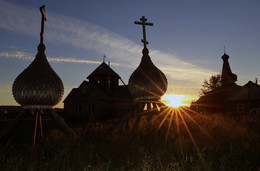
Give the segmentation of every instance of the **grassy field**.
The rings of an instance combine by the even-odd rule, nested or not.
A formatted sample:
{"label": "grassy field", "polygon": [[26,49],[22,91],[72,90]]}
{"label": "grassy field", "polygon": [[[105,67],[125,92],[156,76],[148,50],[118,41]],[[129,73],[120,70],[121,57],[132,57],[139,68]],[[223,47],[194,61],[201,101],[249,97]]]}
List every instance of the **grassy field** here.
{"label": "grassy field", "polygon": [[[243,116],[239,116],[231,118],[219,114],[201,115],[194,113],[189,114],[169,115],[167,119],[162,123],[163,117],[155,120],[152,127],[147,127],[145,117],[141,122],[138,129],[133,135],[130,130],[111,130],[111,127],[116,124],[116,121],[108,121],[100,123],[69,123],[81,137],[75,142],[58,130],[54,122],[47,120],[43,120],[44,132],[44,138],[32,149],[32,145],[34,121],[30,119],[23,121],[19,128],[12,136],[5,146],[0,145],[0,170],[27,170],[58,170],[62,171],[67,170],[233,170],[260,170],[260,118],[252,118]],[[8,121],[0,121],[0,130],[4,128],[8,123]],[[129,125],[134,125],[132,120]]]}

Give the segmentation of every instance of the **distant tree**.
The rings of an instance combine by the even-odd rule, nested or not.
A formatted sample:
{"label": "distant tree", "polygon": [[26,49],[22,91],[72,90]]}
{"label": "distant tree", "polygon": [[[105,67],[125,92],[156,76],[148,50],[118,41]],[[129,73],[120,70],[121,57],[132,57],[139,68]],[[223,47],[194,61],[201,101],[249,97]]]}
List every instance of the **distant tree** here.
{"label": "distant tree", "polygon": [[207,94],[207,93],[220,87],[221,85],[221,74],[215,74],[217,75],[212,75],[209,80],[206,80],[206,79],[203,81],[201,90],[200,94],[203,95]]}

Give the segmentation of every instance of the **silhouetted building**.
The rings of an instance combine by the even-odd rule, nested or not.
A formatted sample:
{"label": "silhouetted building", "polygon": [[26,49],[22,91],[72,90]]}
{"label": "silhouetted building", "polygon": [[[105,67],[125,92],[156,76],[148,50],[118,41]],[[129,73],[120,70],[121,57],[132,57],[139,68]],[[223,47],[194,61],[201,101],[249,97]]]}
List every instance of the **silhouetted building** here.
{"label": "silhouetted building", "polygon": [[223,112],[227,111],[227,106],[225,102],[228,98],[232,97],[240,88],[240,86],[236,84],[237,78],[236,74],[233,74],[232,72],[228,61],[229,57],[225,52],[222,57],[223,63],[221,77],[221,86],[218,88],[207,93],[208,94],[202,95],[194,104],[193,102],[191,107],[192,107],[201,112]]}
{"label": "silhouetted building", "polygon": [[133,105],[133,99],[128,89],[128,85],[123,85],[119,85],[119,79],[124,84],[119,75],[109,66],[104,62],[96,68],[87,78],[89,81],[84,80],[78,88],[73,88],[69,94],[64,101],[64,116],[67,118],[79,118],[94,119],[101,120],[110,118],[123,116],[127,114],[132,111]]}
{"label": "silhouetted building", "polygon": [[145,25],[153,26],[153,23],[148,23],[146,18],[143,16],[140,20],[133,23],[142,25],[143,29],[143,37],[142,41],[144,45],[142,52],[143,56],[139,65],[135,71],[131,75],[129,79],[129,85],[119,85],[120,76],[116,73],[104,62],[86,78],[90,81],[84,81],[78,88],[74,88],[69,94],[64,101],[64,107],[65,117],[78,118],[93,118],[101,120],[109,118],[127,116],[130,114],[139,114],[136,121],[135,126],[139,123],[141,115],[145,108],[152,111],[148,113],[148,121],[151,122],[152,115],[156,110],[158,113],[163,104],[160,100],[161,96],[167,91],[167,81],[166,77],[161,70],[158,69],[153,63],[149,55],[149,51],[147,47],[148,42],[146,39]]}
{"label": "silhouetted building", "polygon": [[237,75],[232,73],[230,66],[228,61],[229,57],[225,52],[223,56],[222,55],[223,63],[221,78],[221,87],[209,92],[201,97],[195,102],[191,103],[191,108],[192,108],[200,112],[229,112],[239,114],[245,114],[254,112],[256,113],[260,112],[260,86],[256,83],[250,81],[242,87],[236,84],[237,79]]}

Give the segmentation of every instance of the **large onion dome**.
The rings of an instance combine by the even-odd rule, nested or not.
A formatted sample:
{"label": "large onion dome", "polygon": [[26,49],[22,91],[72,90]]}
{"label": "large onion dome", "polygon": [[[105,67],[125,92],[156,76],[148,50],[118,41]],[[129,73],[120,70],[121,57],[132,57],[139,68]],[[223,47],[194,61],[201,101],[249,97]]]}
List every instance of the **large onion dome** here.
{"label": "large onion dome", "polygon": [[48,62],[45,53],[45,47],[43,43],[40,43],[38,47],[38,52],[35,58],[32,62],[15,80],[13,84],[12,91],[14,98],[23,108],[36,109],[40,109],[53,108],[57,104],[58,104],[61,99],[63,95],[64,89],[62,81],[56,73],[52,68]]}
{"label": "large onion dome", "polygon": [[166,92],[167,88],[167,81],[166,77],[163,73],[163,72],[158,69],[153,63],[149,55],[149,51],[145,46],[142,52],[144,54],[138,67],[132,74],[129,79],[129,90],[132,96],[137,100],[146,99],[150,99],[159,100],[162,95]]}

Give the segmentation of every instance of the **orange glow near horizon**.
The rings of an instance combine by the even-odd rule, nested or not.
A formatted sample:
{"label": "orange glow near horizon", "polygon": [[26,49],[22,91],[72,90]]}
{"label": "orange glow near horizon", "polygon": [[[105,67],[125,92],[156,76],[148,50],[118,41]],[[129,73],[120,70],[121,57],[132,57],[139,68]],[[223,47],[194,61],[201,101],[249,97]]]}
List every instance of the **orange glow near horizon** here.
{"label": "orange glow near horizon", "polygon": [[182,95],[168,94],[164,94],[166,95],[162,96],[161,101],[167,105],[167,106],[177,108],[181,106],[186,106],[188,105],[183,102],[187,99],[187,96],[186,95]]}

